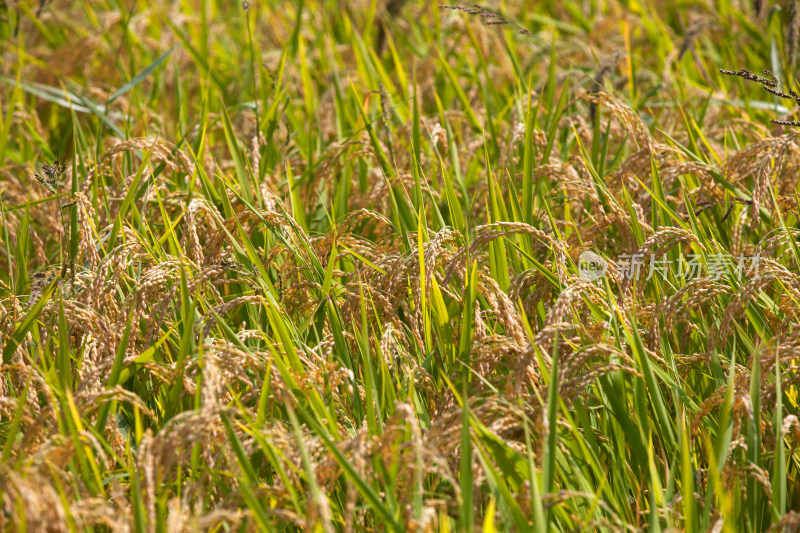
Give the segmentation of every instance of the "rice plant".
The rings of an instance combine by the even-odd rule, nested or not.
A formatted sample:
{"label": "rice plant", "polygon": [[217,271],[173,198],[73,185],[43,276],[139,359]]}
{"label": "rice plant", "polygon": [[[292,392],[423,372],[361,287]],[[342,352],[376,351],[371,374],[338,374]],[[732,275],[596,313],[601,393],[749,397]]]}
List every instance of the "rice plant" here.
{"label": "rice plant", "polygon": [[338,531],[800,531],[800,265],[798,197],[800,142],[795,74],[800,11],[794,2],[505,2],[495,5],[318,0],[233,3],[193,0],[179,2],[24,0],[0,3],[0,340],[0,532]]}

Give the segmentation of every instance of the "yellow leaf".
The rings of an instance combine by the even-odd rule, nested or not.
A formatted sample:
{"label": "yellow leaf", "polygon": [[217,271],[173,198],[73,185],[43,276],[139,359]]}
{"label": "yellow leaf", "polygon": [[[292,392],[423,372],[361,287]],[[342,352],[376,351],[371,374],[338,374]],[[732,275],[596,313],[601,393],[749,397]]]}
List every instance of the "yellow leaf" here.
{"label": "yellow leaf", "polygon": [[491,498],[487,507],[486,512],[484,519],[483,526],[483,533],[496,533],[497,531],[494,522],[495,513],[495,509],[496,503],[494,498]]}

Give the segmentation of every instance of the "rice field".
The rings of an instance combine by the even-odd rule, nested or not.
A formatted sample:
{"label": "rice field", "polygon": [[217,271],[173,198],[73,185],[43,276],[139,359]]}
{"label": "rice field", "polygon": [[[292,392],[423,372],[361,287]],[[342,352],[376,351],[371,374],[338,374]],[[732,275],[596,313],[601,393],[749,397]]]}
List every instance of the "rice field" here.
{"label": "rice field", "polygon": [[494,531],[800,531],[800,196],[800,86],[797,82],[800,1],[514,0],[478,5],[410,1],[283,1],[3,0],[0,4],[0,532]]}

